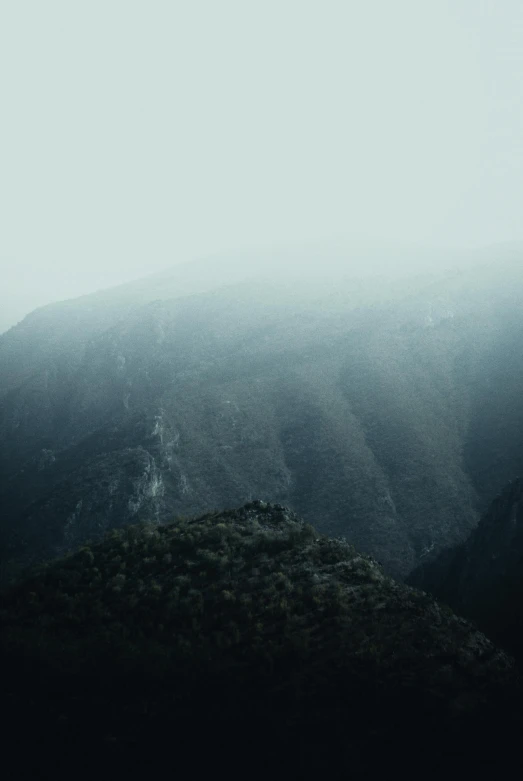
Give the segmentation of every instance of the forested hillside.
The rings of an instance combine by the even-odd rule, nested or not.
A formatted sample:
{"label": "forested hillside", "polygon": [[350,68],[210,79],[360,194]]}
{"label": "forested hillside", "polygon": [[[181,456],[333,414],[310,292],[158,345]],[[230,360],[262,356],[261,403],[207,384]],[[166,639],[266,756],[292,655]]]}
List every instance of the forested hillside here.
{"label": "forested hillside", "polygon": [[387,578],[377,564],[343,540],[325,537],[283,506],[254,502],[235,509],[165,525],[144,524],[113,531],[102,542],[86,544],[75,554],[48,564],[2,596],[0,646],[4,714],[4,765],[17,768],[19,778],[51,773],[55,779],[70,777],[71,772],[114,774],[163,772],[167,766],[189,767],[195,775],[219,772],[229,778],[318,778],[327,768],[330,779],[363,778],[368,773],[422,772],[423,778],[439,778],[441,773],[475,773],[488,767],[505,772],[519,752],[520,679],[512,660],[467,622],[426,595]]}
{"label": "forested hillside", "polygon": [[518,479],[509,483],[493,501],[467,540],[442,552],[432,561],[415,569],[408,578],[410,583],[430,592],[444,603],[450,605],[457,613],[475,621],[479,627],[523,663],[523,481]]}
{"label": "forested hillside", "polygon": [[254,265],[250,277],[240,265],[212,276],[205,264],[152,277],[143,281],[37,310],[0,338],[0,549],[4,582],[35,562],[64,552],[109,529],[142,520],[162,521],[260,498],[288,505],[323,532],[342,536],[382,562],[387,572],[402,578],[420,562],[466,537],[494,494],[523,469],[520,446],[523,423],[519,402],[523,365],[519,346],[523,325],[520,303],[523,284],[521,252],[513,247],[478,258],[474,267],[445,271],[445,263],[398,275],[393,269],[357,279],[338,260],[294,267]]}

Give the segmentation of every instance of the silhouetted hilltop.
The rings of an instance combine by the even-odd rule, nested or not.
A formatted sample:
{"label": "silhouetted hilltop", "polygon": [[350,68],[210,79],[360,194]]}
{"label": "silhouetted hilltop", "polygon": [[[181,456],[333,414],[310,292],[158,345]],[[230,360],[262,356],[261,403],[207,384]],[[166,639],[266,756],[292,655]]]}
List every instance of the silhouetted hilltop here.
{"label": "silhouetted hilltop", "polygon": [[523,661],[523,481],[519,478],[510,482],[493,501],[477,527],[464,543],[441,554],[426,566],[417,568],[409,578],[409,582],[425,589],[450,605],[458,613],[476,621],[480,628]]}
{"label": "silhouetted hilltop", "polygon": [[487,761],[497,770],[512,756],[519,681],[513,662],[467,622],[426,595],[387,578],[374,560],[359,553],[345,541],[321,535],[284,506],[254,501],[239,508],[161,526],[144,524],[110,532],[104,540],[43,567],[3,595],[0,615],[4,702],[9,724],[6,743],[23,764],[34,760],[39,769],[68,774],[76,762],[81,768],[130,768],[191,767],[191,772],[213,771],[227,777],[282,778],[353,777],[368,771],[404,772],[426,762],[423,778],[440,771],[474,770]]}

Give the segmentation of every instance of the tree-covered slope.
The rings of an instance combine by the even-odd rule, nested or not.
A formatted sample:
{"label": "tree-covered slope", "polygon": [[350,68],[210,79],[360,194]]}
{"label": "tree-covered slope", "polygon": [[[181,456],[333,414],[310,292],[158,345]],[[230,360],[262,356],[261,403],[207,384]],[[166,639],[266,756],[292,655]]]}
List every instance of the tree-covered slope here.
{"label": "tree-covered slope", "polygon": [[523,656],[523,480],[517,479],[510,482],[493,501],[476,528],[466,541],[457,546],[446,550],[429,563],[416,569],[409,577],[409,582],[429,591],[461,614],[475,621],[479,627],[521,661]]}
{"label": "tree-covered slope", "polygon": [[474,770],[493,760],[498,771],[511,759],[520,683],[512,661],[469,624],[422,593],[399,584],[384,575],[378,565],[343,540],[324,537],[283,506],[253,502],[239,508],[161,526],[145,524],[111,532],[102,542],[87,545],[71,556],[50,563],[2,595],[0,647],[3,675],[3,706],[9,722],[4,735],[10,753],[17,753],[20,769],[33,762],[42,774],[50,769],[61,778],[76,766],[107,770],[113,760],[121,773],[132,768],[190,767],[192,773],[215,772],[231,777],[314,778],[323,771],[333,778],[359,777],[365,772],[405,772],[425,762],[424,778],[443,771]]}

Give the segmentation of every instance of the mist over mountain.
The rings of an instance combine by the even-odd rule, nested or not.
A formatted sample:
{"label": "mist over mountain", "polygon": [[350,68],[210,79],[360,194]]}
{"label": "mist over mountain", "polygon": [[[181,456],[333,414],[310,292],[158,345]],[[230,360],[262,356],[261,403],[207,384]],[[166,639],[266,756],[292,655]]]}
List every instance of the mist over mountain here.
{"label": "mist over mountain", "polygon": [[0,216],[0,701],[3,706],[2,779],[209,778],[283,780],[510,778],[520,761],[523,714],[523,403],[523,111],[523,3],[519,0],[377,0],[373,2],[199,0],[195,2],[3,2],[0,12]]}
{"label": "mist over mountain", "polygon": [[8,579],[35,562],[64,552],[112,528],[141,520],[168,521],[177,515],[195,514],[260,498],[288,505],[324,533],[343,536],[381,561],[386,571],[402,578],[426,557],[466,538],[493,495],[521,469],[522,418],[517,401],[523,369],[518,347],[523,324],[520,307],[523,280],[521,248],[511,245],[460,256],[405,248],[301,249],[189,264],[119,287],[40,308],[0,337],[0,480],[2,577]]}

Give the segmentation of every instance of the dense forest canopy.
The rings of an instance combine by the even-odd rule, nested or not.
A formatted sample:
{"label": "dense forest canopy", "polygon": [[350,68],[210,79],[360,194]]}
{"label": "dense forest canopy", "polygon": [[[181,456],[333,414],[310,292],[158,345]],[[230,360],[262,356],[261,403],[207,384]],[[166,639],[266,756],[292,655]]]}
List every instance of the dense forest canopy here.
{"label": "dense forest canopy", "polygon": [[333,778],[388,767],[417,768],[428,750],[434,770],[476,768],[503,753],[508,763],[513,756],[514,726],[519,710],[519,676],[512,660],[468,623],[426,595],[386,577],[377,564],[344,541],[322,535],[284,507],[256,501],[239,508],[164,525],[144,524],[110,532],[102,542],[86,544],[77,553],[45,565],[3,596],[0,613],[2,669],[10,671],[3,684],[4,708],[9,715],[8,735],[30,734],[36,763],[53,761],[56,772],[64,771],[88,748],[87,762],[117,761],[122,769],[143,761],[158,768],[174,753],[179,761],[207,771],[217,762],[215,751],[225,758],[228,773],[283,778],[292,773],[314,778],[327,760]]}

